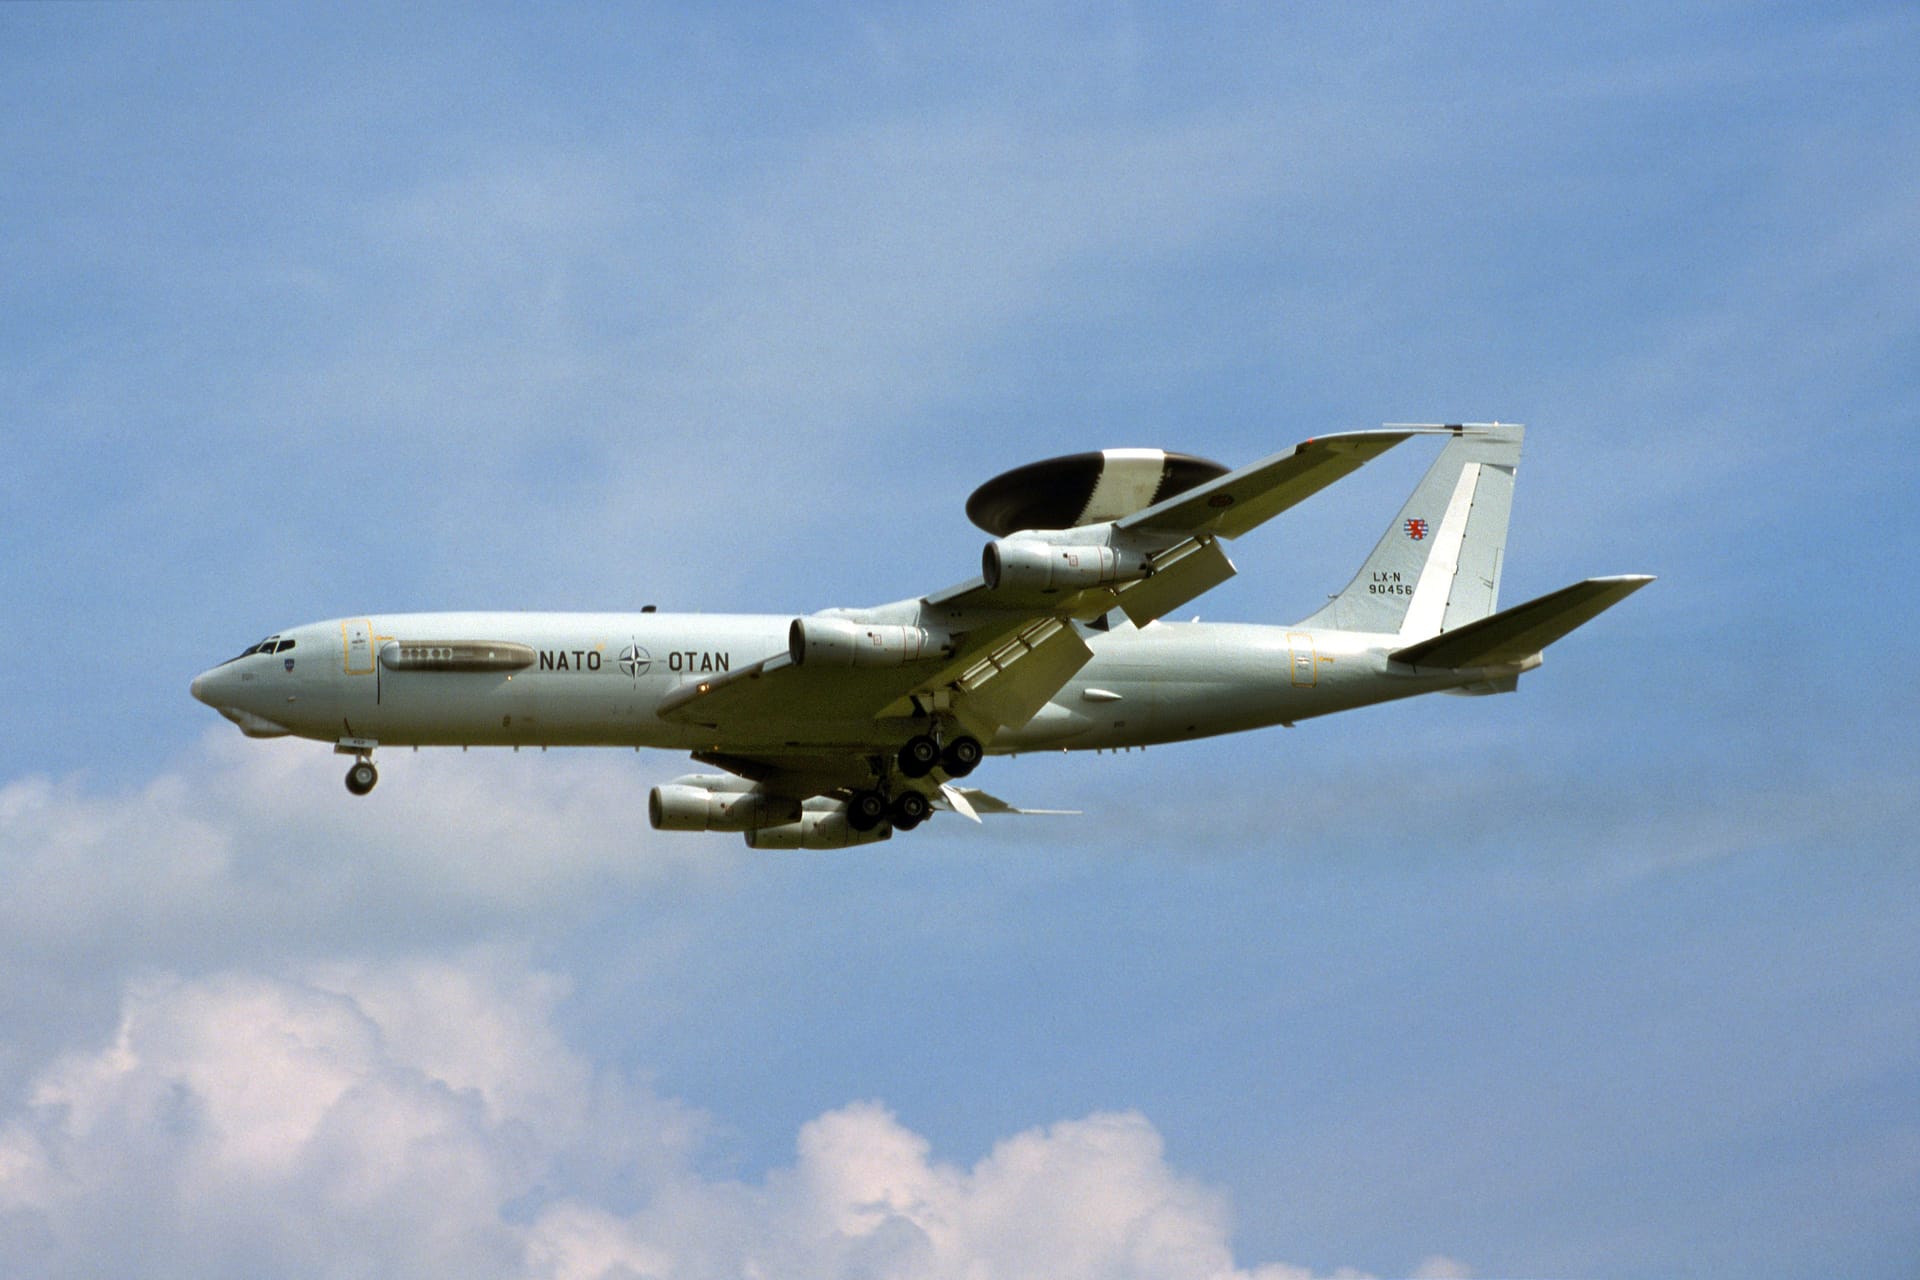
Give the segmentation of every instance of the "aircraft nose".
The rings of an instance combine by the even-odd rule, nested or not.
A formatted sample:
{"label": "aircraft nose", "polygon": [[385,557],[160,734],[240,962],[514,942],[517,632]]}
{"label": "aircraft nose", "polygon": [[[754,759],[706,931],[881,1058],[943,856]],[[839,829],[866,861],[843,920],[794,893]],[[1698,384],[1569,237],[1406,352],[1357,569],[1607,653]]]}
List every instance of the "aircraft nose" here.
{"label": "aircraft nose", "polygon": [[190,684],[190,693],[196,699],[208,705],[213,705],[211,694],[212,672],[208,671],[197,675]]}

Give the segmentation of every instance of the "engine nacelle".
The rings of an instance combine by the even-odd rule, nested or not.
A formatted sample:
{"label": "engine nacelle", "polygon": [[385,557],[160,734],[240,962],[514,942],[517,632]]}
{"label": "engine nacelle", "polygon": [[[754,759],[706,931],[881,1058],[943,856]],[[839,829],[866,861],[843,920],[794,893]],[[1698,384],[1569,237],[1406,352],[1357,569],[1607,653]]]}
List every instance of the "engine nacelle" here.
{"label": "engine nacelle", "polygon": [[789,629],[789,655],[794,664],[833,667],[897,666],[945,654],[945,639],[923,628],[908,625],[859,623],[843,619],[808,616],[794,619]]}
{"label": "engine nacelle", "polygon": [[1145,554],[1101,545],[1067,546],[1055,545],[1029,538],[1009,538],[986,543],[983,553],[983,576],[989,589],[1019,592],[1050,592],[1108,586],[1143,578],[1151,574],[1151,564]]}
{"label": "engine nacelle", "polygon": [[653,788],[649,797],[649,819],[655,830],[680,831],[751,831],[756,828],[797,822],[802,816],[802,804],[798,799],[770,795],[756,790],[715,790],[700,785],[668,784]]}
{"label": "engine nacelle", "polygon": [[804,812],[798,821],[746,830],[745,843],[753,849],[837,849],[886,840],[892,836],[891,826],[885,823],[864,832],[856,830],[848,824],[843,806],[824,811],[812,810]]}

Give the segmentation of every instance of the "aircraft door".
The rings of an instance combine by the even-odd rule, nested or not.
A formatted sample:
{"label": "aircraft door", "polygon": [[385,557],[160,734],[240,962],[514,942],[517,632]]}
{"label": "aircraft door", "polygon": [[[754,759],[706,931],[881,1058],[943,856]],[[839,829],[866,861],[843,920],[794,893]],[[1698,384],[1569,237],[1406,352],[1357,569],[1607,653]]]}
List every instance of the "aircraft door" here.
{"label": "aircraft door", "polygon": [[371,619],[344,619],[340,624],[339,669],[314,690],[316,704],[329,707],[329,717],[340,716],[343,729],[349,737],[376,737],[380,690],[374,629]]}
{"label": "aircraft door", "polygon": [[371,622],[367,619],[355,619],[342,622],[344,661],[344,672],[349,675],[375,675],[376,661]]}

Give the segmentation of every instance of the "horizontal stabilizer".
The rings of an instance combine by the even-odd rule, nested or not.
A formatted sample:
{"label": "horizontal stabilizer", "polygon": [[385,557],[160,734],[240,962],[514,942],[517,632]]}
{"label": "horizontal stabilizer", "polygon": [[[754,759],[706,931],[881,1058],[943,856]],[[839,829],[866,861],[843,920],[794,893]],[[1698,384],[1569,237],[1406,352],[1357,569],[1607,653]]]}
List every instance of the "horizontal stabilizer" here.
{"label": "horizontal stabilizer", "polygon": [[1000,814],[1038,816],[1078,816],[1079,810],[1033,809],[1018,807],[979,789],[962,787],[948,783],[941,785],[939,799],[935,800],[935,807],[948,809],[979,823],[981,814]]}
{"label": "horizontal stabilizer", "polygon": [[1458,669],[1507,665],[1522,662],[1655,579],[1649,575],[1621,575],[1584,580],[1549,594],[1471,622],[1418,643],[1392,651],[1389,656],[1398,662],[1425,667]]}

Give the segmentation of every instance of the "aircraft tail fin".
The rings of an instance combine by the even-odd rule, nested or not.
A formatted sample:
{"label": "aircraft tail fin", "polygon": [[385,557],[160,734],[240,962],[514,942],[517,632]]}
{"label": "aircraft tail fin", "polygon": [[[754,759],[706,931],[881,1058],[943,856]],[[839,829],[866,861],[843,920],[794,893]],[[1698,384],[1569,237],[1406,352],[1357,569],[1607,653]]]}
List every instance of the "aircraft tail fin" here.
{"label": "aircraft tail fin", "polygon": [[1525,432],[1518,424],[1453,426],[1454,433],[1349,585],[1298,627],[1397,634],[1411,641],[1438,634],[1495,613],[1515,475]]}
{"label": "aircraft tail fin", "polygon": [[1621,575],[1589,579],[1390,652],[1391,659],[1412,665],[1436,668],[1472,668],[1520,664],[1655,579],[1648,575]]}

